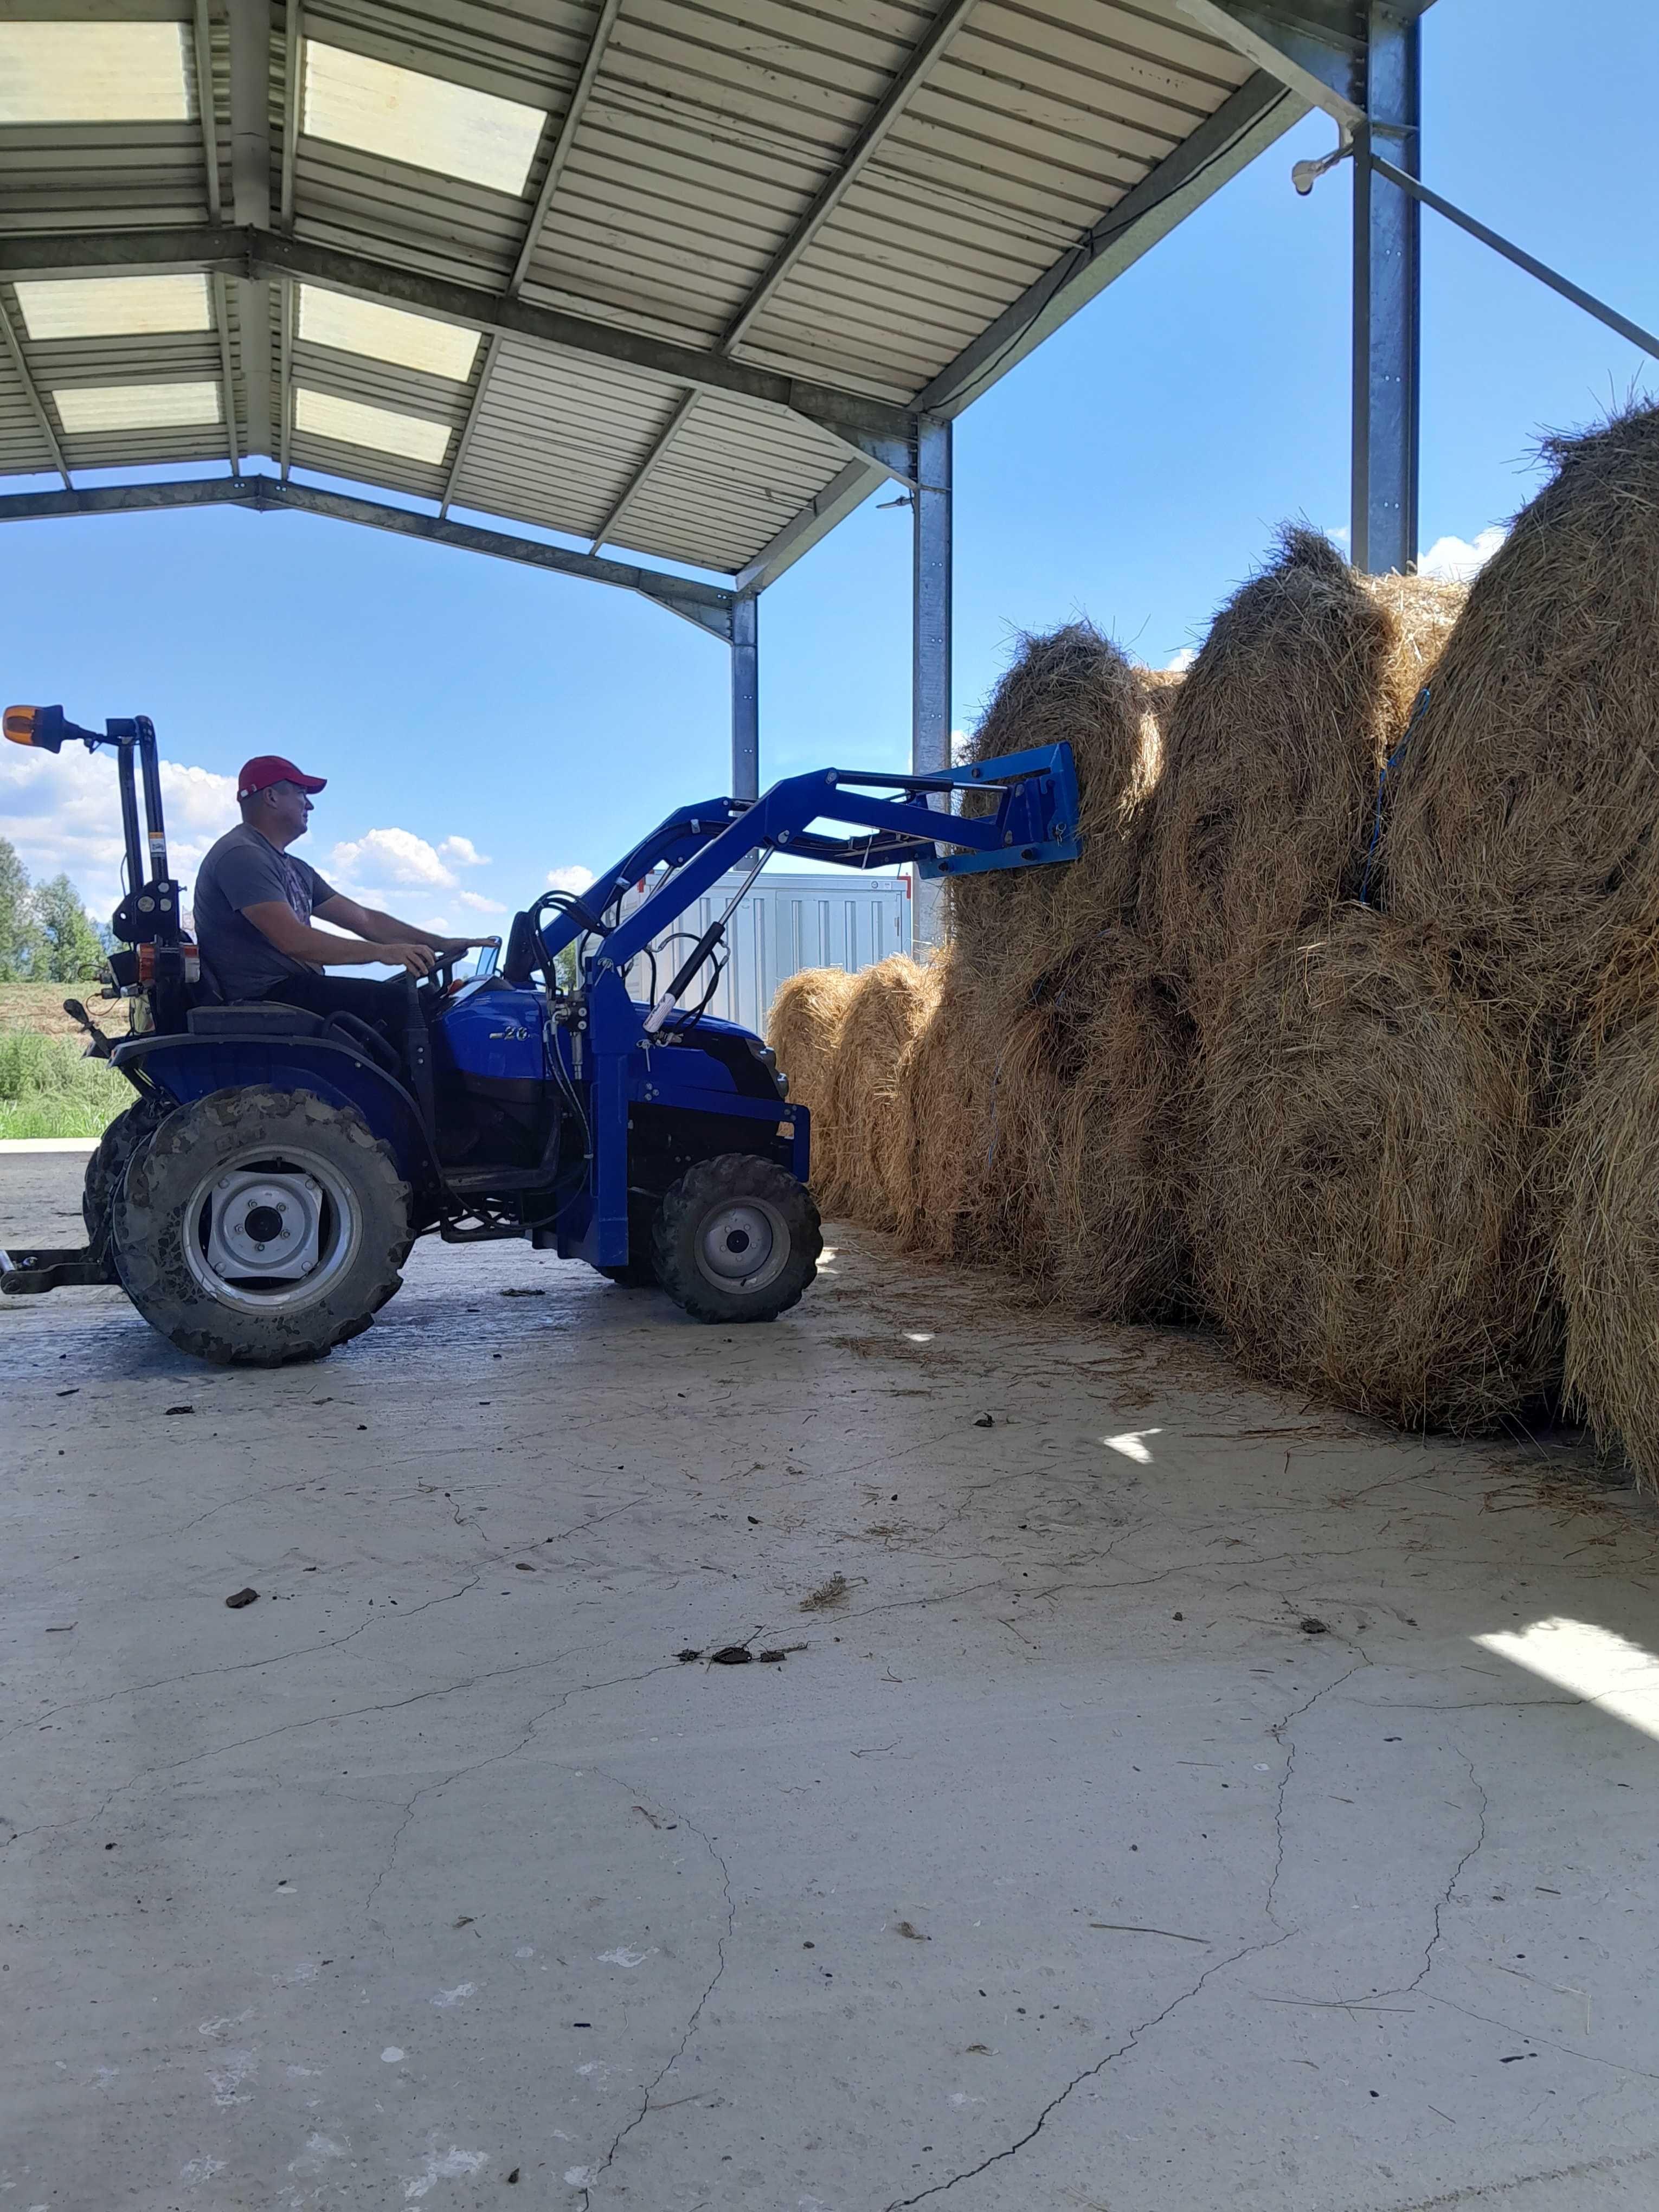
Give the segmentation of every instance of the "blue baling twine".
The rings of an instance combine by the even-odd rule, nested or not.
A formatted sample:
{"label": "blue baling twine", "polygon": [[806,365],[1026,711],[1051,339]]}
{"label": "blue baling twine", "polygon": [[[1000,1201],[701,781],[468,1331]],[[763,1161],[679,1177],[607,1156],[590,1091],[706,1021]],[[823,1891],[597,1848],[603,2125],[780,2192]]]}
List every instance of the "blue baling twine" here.
{"label": "blue baling twine", "polygon": [[1382,830],[1384,789],[1388,775],[1401,759],[1430,702],[1432,685],[1425,684],[1418,695],[1407,730],[1398,746],[1386,759],[1379,775],[1375,820],[1359,892],[1359,901],[1362,905],[1368,904],[1368,890]]}

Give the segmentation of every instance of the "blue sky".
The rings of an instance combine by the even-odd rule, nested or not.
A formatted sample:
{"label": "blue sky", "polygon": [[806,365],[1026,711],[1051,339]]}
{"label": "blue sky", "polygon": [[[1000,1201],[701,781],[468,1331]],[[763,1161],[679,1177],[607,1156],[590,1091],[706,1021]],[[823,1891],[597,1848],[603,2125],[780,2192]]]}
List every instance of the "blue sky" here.
{"label": "blue sky", "polygon": [[[303,852],[324,870],[343,843],[350,880],[412,918],[478,929],[544,885],[550,869],[604,866],[672,804],[727,788],[727,659],[716,642],[631,596],[300,516],[204,513],[15,526],[0,536],[6,697],[62,699],[74,716],[149,712],[171,762],[171,818],[187,860],[223,818],[227,777],[252,751],[280,750],[331,779]],[[1347,522],[1349,173],[1339,168],[1302,200],[1288,182],[1291,161],[1329,149],[1334,128],[1316,117],[1282,141],[969,411],[957,427],[956,720],[970,723],[1020,631],[1085,614],[1155,665],[1191,645],[1287,517],[1338,529]],[[1659,21],[1635,0],[1438,0],[1425,21],[1425,175],[1431,184],[1642,322],[1659,323],[1650,244],[1658,214],[1650,107],[1659,74]],[[1653,381],[1644,356],[1428,213],[1425,216],[1422,542],[1474,538],[1524,501],[1540,430],[1582,423]],[[763,780],[817,763],[902,765],[908,750],[908,512],[871,502],[767,594],[763,605]],[[115,780],[105,760],[0,762],[0,824],[38,875],[67,865],[100,915],[110,902]]]}

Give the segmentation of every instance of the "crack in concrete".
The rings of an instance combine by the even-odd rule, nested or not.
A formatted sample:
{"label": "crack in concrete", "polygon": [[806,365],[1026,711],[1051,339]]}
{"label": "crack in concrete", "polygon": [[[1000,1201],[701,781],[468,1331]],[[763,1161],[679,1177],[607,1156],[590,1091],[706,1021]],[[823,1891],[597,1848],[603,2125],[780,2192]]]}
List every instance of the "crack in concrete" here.
{"label": "crack in concrete", "polygon": [[1431,1970],[1435,1951],[1443,1937],[1443,1914],[1450,1903],[1461,1876],[1485,1844],[1490,1800],[1468,1754],[1458,1749],[1455,1755],[1462,1759],[1478,1799],[1477,1826],[1474,1838],[1462,1853],[1432,1910],[1432,1931],[1425,1947],[1421,1968],[1407,1984],[1368,1991],[1364,1996],[1355,1998],[1341,1996],[1316,2000],[1301,1999],[1273,2000],[1337,2009],[1380,2008],[1389,1997],[1414,1994],[1423,1986]]}
{"label": "crack in concrete", "polygon": [[[726,1924],[717,1942],[717,1963],[714,1972],[693,2008],[675,2051],[647,2085],[639,2111],[617,2133],[593,2181],[583,2186],[580,2212],[589,2212],[593,2185],[610,2170],[624,2141],[654,2109],[668,2109],[672,2106],[653,2107],[651,2101],[655,2091],[684,2056],[703,2012],[726,1967],[726,1946],[734,1930],[735,1905],[732,1894],[729,1866],[708,1832],[675,1808],[658,1803],[659,1811],[673,1811],[680,1823],[701,1840],[720,1872]],[[618,1778],[605,1772],[604,1778],[626,1789]]]}
{"label": "crack in concrete", "polygon": [[891,2201],[884,2212],[902,2212],[975,2177],[1002,2160],[1012,2158],[1039,2134],[1050,2117],[1079,2086],[1099,2077],[1115,2062],[1134,2050],[1141,2039],[1202,1990],[1208,1980],[1245,1958],[1289,1940],[1289,1930],[1261,1942],[1249,1944],[1214,1964],[1154,2015],[1132,2028],[1123,2041],[1071,2079],[1042,2108],[1034,2124],[1014,2142],[965,2170],[909,2197]]}
{"label": "crack in concrete", "polygon": [[1428,1994],[1430,2002],[1443,2005],[1462,2015],[1502,2029],[1507,2034],[1552,2049],[1584,2063],[1601,2067],[1637,2078],[1659,2081],[1659,2072],[1631,2065],[1570,2045],[1537,2032],[1477,2011],[1431,1990]]}
{"label": "crack in concrete", "polygon": [[[642,1675],[608,1682],[573,1686],[538,1710],[524,1727],[517,1740],[506,1748],[470,1762],[435,1783],[425,1784],[409,1799],[404,1808],[404,1816],[392,1838],[386,1863],[376,1876],[364,1901],[364,1917],[371,1925],[380,1926],[373,1919],[371,1909],[383,1883],[391,1874],[403,1836],[412,1821],[418,1804],[427,1796],[440,1795],[457,1782],[483,1769],[514,1758],[527,1747],[542,1723],[575,1696],[585,1692],[618,1686],[621,1681],[644,1680]],[[396,1945],[383,1926],[379,1929],[396,1964]],[[653,1668],[649,1673],[667,1670]]]}
{"label": "crack in concrete", "polygon": [[[260,1658],[235,1662],[134,1685],[91,1698],[69,1701],[50,1708],[0,1734],[0,1744],[15,1735],[38,1729],[62,1715],[90,1711],[115,1701],[178,1684],[257,1669],[340,1649],[382,1620],[391,1621],[395,1616],[389,1607],[383,1614],[373,1614],[344,1635]],[[410,1619],[432,1607],[454,1601],[475,1589],[482,1579],[484,1569],[459,1589],[396,1612],[398,1620]]]}
{"label": "crack in concrete", "polygon": [[1278,1784],[1274,1814],[1275,1855],[1265,1902],[1266,1915],[1277,1927],[1282,1928],[1275,1910],[1276,1893],[1282,1870],[1285,1850],[1284,1820],[1285,1798],[1295,1768],[1296,1746],[1293,1737],[1286,1747],[1283,1733],[1322,1699],[1371,1662],[1363,1651],[1352,1667],[1270,1727],[1269,1734],[1286,1750],[1285,1765]]}
{"label": "crack in concrete", "polygon": [[1462,1759],[1479,1801],[1476,1837],[1459,1858],[1443,1893],[1434,1904],[1432,1932],[1425,1948],[1423,1966],[1414,1978],[1401,1990],[1379,1992],[1382,1996],[1413,1993],[1423,1985],[1431,1970],[1434,1952],[1443,1939],[1443,1912],[1450,1904],[1458,1881],[1465,1869],[1485,1844],[1490,1800],[1468,1754],[1460,1750],[1456,1754]]}
{"label": "crack in concrete", "polygon": [[[18,1832],[8,1840],[15,1842],[34,1833],[66,1832],[100,1821],[117,1797],[157,1777],[170,1774],[204,1759],[216,1759],[295,1730],[405,1708],[411,1705],[460,1693],[494,1680],[509,1678],[555,1664],[572,1655],[567,1651],[514,1667],[494,1669],[402,1698],[296,1720],[222,1746],[216,1746],[142,1771],[114,1787],[91,1814],[61,1823],[45,1824]],[[673,1671],[678,1662],[670,1662],[647,1668],[637,1674],[574,1686],[543,1711],[542,1717],[571,1696],[640,1682],[658,1673]]]}

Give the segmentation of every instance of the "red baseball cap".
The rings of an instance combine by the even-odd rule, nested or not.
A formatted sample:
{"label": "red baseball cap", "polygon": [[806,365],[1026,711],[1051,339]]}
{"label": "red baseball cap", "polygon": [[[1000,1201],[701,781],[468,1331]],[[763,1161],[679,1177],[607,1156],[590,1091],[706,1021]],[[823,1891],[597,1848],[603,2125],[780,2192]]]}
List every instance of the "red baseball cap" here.
{"label": "red baseball cap", "polygon": [[247,761],[240,771],[238,781],[238,798],[245,799],[283,781],[292,782],[309,795],[321,792],[325,787],[326,780],[305,775],[289,761],[280,756],[260,756]]}

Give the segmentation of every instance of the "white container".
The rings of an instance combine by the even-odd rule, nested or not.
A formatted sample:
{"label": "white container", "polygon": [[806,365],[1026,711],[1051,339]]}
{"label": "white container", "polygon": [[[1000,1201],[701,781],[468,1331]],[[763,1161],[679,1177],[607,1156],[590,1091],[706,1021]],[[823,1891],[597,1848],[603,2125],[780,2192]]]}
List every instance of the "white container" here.
{"label": "white container", "polygon": [[[888,956],[912,950],[912,909],[909,873],[869,874],[847,870],[817,873],[763,872],[726,924],[726,967],[707,1011],[761,1034],[780,984],[803,969],[834,966],[855,974]],[[674,926],[674,942],[657,939],[657,988],[660,990],[741,885],[745,871],[723,876]],[[649,998],[652,977],[643,957],[630,970],[629,987],[635,999]],[[696,1006],[706,985],[706,972],[690,987],[686,1003]],[[623,901],[624,915],[641,902],[638,890],[629,890]]]}

